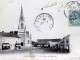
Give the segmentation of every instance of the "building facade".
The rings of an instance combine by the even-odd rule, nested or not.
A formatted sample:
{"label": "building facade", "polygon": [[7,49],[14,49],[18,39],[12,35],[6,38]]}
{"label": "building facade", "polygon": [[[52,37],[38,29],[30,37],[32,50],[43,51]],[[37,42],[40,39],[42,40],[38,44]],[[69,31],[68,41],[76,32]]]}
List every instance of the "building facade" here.
{"label": "building facade", "polygon": [[[11,47],[8,49],[15,49],[15,44],[18,44],[16,43],[21,44],[22,40],[21,39],[17,34],[16,32],[18,31],[16,31],[12,32],[14,31],[8,32],[2,32],[4,31],[0,32],[0,50],[4,49],[3,48],[6,49],[8,48],[6,47]],[[4,44],[4,45],[3,46],[3,44]],[[8,45],[9,46],[7,46],[7,45]],[[4,48],[4,47],[5,47],[6,48]]]}
{"label": "building facade", "polygon": [[58,52],[70,52],[70,47],[69,36],[71,35],[68,35],[66,36],[61,39],[38,39],[37,42],[33,42],[33,45],[36,46],[43,47],[47,47],[53,51]]}
{"label": "building facade", "polygon": [[24,18],[23,14],[23,10],[21,5],[21,12],[19,20],[18,31],[18,36],[22,38],[21,39],[23,42],[23,46],[30,47],[31,43],[30,36],[29,35],[29,31],[26,31],[26,27]]}

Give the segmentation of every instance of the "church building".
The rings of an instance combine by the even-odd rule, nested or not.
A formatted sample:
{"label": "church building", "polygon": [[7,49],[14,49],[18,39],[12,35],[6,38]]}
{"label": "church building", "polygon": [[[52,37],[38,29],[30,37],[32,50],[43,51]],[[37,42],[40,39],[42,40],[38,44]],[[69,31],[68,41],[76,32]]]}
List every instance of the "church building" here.
{"label": "church building", "polygon": [[21,5],[21,11],[19,20],[18,31],[18,36],[22,38],[20,39],[24,42],[23,43],[22,42],[23,46],[29,47],[31,44],[30,34],[29,31],[26,31],[26,27],[24,18],[23,14],[23,10]]}

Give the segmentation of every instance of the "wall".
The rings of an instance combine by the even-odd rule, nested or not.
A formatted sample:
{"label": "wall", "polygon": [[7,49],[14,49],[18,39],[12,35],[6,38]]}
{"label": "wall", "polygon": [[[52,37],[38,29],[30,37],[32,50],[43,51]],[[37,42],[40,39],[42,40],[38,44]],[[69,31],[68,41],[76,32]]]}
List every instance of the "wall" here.
{"label": "wall", "polygon": [[2,50],[2,37],[0,35],[0,50]]}
{"label": "wall", "polygon": [[30,47],[31,45],[31,41],[29,37],[26,37],[25,40],[25,47]]}
{"label": "wall", "polygon": [[[21,41],[21,39],[20,38],[10,37],[2,37],[2,39],[1,38],[0,41],[1,39],[3,44],[4,43],[9,43],[11,48],[9,49],[14,49],[14,47],[17,40],[17,43],[20,43]],[[1,44],[1,46],[2,46],[2,45]]]}

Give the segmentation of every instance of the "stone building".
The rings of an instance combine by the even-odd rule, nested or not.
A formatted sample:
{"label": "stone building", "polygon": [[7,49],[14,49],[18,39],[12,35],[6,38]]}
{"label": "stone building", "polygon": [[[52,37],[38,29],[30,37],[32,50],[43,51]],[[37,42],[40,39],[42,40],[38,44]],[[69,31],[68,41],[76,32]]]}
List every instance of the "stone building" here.
{"label": "stone building", "polygon": [[26,27],[24,18],[23,14],[23,10],[21,5],[21,12],[19,20],[18,31],[18,36],[22,38],[21,39],[23,42],[23,46],[30,47],[31,43],[29,31],[26,31]]}

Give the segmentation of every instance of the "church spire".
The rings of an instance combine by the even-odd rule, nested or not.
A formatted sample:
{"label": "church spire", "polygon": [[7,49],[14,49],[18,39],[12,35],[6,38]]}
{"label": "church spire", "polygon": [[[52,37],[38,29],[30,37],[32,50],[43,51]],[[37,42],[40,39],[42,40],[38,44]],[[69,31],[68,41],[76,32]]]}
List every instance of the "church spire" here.
{"label": "church spire", "polygon": [[23,9],[21,4],[21,12],[20,17],[20,21],[24,21],[23,13]]}

